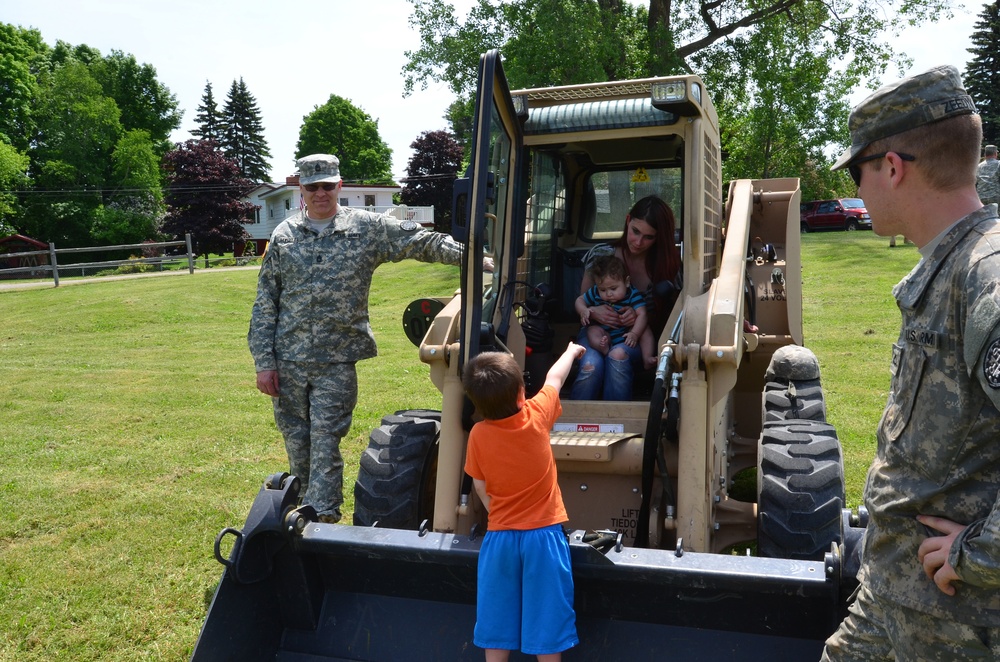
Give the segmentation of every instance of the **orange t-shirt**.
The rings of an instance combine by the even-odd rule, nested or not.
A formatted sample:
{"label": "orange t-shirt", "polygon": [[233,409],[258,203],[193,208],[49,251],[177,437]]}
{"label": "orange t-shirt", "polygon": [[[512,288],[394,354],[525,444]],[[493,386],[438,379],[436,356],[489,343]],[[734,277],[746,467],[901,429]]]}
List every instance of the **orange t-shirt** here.
{"label": "orange t-shirt", "polygon": [[539,393],[527,401],[518,413],[503,419],[482,421],[474,425],[469,436],[465,471],[475,479],[484,481],[490,500],[488,530],[525,530],[541,528],[568,521],[567,515],[558,484],[556,467],[550,444],[550,431],[562,411],[558,391],[550,386],[544,386]]}

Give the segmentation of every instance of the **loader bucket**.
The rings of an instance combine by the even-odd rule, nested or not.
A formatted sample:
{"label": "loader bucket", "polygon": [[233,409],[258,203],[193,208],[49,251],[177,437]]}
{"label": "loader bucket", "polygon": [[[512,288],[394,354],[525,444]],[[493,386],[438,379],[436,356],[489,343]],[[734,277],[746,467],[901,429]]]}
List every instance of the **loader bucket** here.
{"label": "loader bucket", "polygon": [[[264,485],[247,520],[266,534],[243,530],[241,550],[233,549],[233,556],[250,553],[260,568],[260,552],[246,551],[256,540],[270,555],[267,577],[233,571],[241,559],[230,557],[192,655],[194,661],[242,660],[317,661],[324,660],[482,660],[484,654],[471,642],[475,622],[476,566],[481,538],[443,533],[334,525],[308,521],[290,493],[298,481],[284,480],[279,487]],[[564,660],[623,661],[675,659],[752,660],[816,660],[824,642],[842,618],[838,559],[828,556],[826,563],[634,548],[611,544],[600,550],[583,541],[583,531],[570,532],[579,645],[564,654]],[[279,520],[265,523],[259,512],[271,513]],[[511,659],[535,659],[515,652]],[[276,502],[289,505],[279,513]]]}

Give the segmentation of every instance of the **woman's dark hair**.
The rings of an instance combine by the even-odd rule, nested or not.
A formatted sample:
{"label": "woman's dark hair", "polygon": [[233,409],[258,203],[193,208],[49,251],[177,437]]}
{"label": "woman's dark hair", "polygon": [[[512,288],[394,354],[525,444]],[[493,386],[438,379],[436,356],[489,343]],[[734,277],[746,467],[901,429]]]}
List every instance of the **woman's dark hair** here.
{"label": "woman's dark hair", "polygon": [[655,243],[647,253],[645,263],[646,270],[653,284],[675,280],[681,266],[680,255],[675,242],[676,221],[673,211],[662,199],[654,195],[649,195],[637,201],[628,214],[622,236],[614,244],[621,248],[624,255],[627,251],[627,234],[629,221],[633,219],[643,220],[655,229]]}

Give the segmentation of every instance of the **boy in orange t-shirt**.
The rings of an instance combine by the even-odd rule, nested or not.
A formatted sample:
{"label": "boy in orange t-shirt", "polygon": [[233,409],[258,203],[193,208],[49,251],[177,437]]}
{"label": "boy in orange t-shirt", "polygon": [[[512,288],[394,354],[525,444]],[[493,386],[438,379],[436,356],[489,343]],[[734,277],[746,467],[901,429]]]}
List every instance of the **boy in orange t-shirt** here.
{"label": "boy in orange t-shirt", "polygon": [[573,606],[573,582],[568,542],[561,525],[568,520],[558,483],[549,433],[562,410],[558,394],[576,359],[583,355],[585,348],[572,342],[547,373],[543,387],[531,400],[526,400],[522,373],[514,358],[503,352],[484,352],[467,363],[463,376],[464,389],[483,419],[470,432],[465,470],[473,479],[475,488],[488,513],[488,529],[480,550],[478,564],[477,617],[473,643],[486,650],[487,662],[506,662],[512,649],[536,655],[541,662],[560,661],[562,652],[578,643]]}

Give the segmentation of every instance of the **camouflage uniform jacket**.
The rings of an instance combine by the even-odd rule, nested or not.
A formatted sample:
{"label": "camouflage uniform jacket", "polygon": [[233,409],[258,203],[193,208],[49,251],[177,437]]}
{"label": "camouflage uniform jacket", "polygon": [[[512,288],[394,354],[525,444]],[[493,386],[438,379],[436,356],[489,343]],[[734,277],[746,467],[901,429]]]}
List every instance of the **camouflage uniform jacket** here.
{"label": "camouflage uniform jacket", "polygon": [[277,360],[324,363],[351,362],[376,356],[377,350],[368,315],[369,292],[373,273],[380,264],[411,258],[426,262],[460,263],[463,248],[448,235],[426,231],[415,223],[356,209],[340,208],[330,225],[317,234],[308,224],[303,212],[285,221],[274,230],[259,276],[256,299],[253,306],[248,340],[256,371],[277,369]]}
{"label": "camouflage uniform jacket", "polygon": [[996,203],[1000,203],[1000,160],[994,159],[987,159],[979,164],[977,171],[977,191],[981,201],[985,204]]}
{"label": "camouflage uniform jacket", "polygon": [[[984,627],[1000,627],[1000,376],[1000,223],[989,206],[965,217],[948,231],[930,257],[924,258],[893,290],[903,317],[899,342],[893,346],[892,378],[887,405],[877,431],[878,451],[868,474],[864,497],[871,516],[865,539],[861,575],[876,595],[938,617]],[[916,556],[920,541],[932,534],[914,518],[919,514],[939,516],[968,526],[952,547],[948,559],[961,579],[955,597],[945,595],[927,578]]]}

